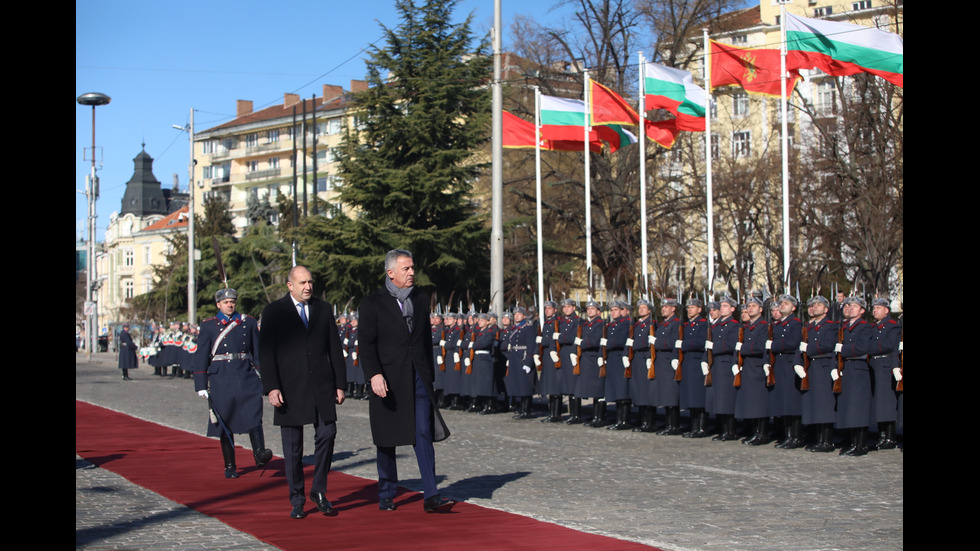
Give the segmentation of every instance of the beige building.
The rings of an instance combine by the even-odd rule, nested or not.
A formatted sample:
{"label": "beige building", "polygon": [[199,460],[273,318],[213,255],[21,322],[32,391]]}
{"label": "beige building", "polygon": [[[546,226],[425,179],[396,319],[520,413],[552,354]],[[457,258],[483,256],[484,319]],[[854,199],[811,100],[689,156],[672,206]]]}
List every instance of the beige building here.
{"label": "beige building", "polygon": [[[340,86],[324,85],[320,98],[301,100],[297,94],[285,94],[282,104],[254,111],[252,101],[237,100],[236,119],[195,134],[194,155],[197,162],[195,169],[195,212],[203,212],[203,200],[209,196],[217,196],[227,202],[237,234],[241,236],[253,221],[249,220],[248,206],[267,200],[274,210],[279,194],[291,196],[294,174],[300,215],[306,205],[306,213],[330,216],[345,209],[338,199],[337,188],[340,184],[336,160],[344,126],[352,116],[349,112],[350,97]],[[350,92],[367,90],[367,82],[353,80]],[[326,202],[326,209],[314,207],[313,195]],[[307,120],[304,134],[303,115],[305,111]],[[277,215],[272,215],[270,222],[277,223]]]}

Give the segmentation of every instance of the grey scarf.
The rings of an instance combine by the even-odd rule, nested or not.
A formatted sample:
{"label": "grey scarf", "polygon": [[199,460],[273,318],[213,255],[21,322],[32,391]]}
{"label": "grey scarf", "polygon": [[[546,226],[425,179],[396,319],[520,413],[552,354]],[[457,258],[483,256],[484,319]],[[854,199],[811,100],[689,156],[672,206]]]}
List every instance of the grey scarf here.
{"label": "grey scarf", "polygon": [[412,329],[414,310],[412,302],[409,297],[414,289],[414,286],[406,288],[398,288],[392,283],[391,279],[386,277],[385,284],[387,291],[401,304],[403,316],[405,319],[410,333]]}

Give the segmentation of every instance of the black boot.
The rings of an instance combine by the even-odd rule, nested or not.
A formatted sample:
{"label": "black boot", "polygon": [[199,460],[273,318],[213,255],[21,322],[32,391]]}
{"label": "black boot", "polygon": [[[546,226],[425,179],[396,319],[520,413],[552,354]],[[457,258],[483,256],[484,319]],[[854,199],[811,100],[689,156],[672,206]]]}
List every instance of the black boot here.
{"label": "black boot", "polygon": [[561,408],[562,402],[561,395],[548,395],[549,405],[549,409],[548,407],[549,414],[546,418],[541,420],[542,423],[556,423],[561,421]]}
{"label": "black boot", "polygon": [[531,419],[531,413],[532,397],[528,396],[526,397],[521,397],[519,400],[519,405],[518,414],[512,417],[515,419]]}
{"label": "black boot", "polygon": [[640,418],[641,424],[637,427],[633,428],[633,432],[642,432],[647,433],[654,432],[654,421],[656,409],[652,406],[640,406]]}
{"label": "black boot", "polygon": [[570,418],[564,422],[570,425],[583,423],[581,415],[581,398],[569,397],[569,410]]}
{"label": "black boot", "polygon": [[889,422],[879,423],[880,433],[879,439],[875,447],[879,450],[895,449],[898,444],[895,436],[896,428],[896,422],[891,421]]}
{"label": "black boot", "polygon": [[224,472],[224,476],[231,479],[239,477],[236,466],[234,446],[233,443],[226,434],[222,433],[219,437],[219,441],[223,457],[225,469]]}
{"label": "black boot", "polygon": [[632,405],[630,400],[618,400],[616,403],[616,423],[606,428],[609,430],[631,430],[633,427],[629,420]]}
{"label": "black boot", "polygon": [[461,398],[458,394],[454,394],[451,398],[450,405],[449,409],[456,411],[463,409]]}
{"label": "black boot", "polygon": [[802,434],[802,422],[800,416],[789,416],[783,419],[786,427],[787,439],[778,446],[784,449],[796,449],[804,446],[805,444]]}
{"label": "black boot", "polygon": [[261,467],[270,461],[273,456],[273,451],[265,447],[263,427],[258,426],[253,428],[249,432],[249,436],[255,462],[257,467]]}
{"label": "black boot", "polygon": [[834,448],[832,441],[833,429],[830,423],[820,425],[818,438],[818,442],[816,444],[806,447],[807,451],[821,453],[833,452]]}
{"label": "black boot", "polygon": [[677,435],[683,432],[679,424],[679,406],[669,406],[665,408],[665,414],[666,426],[657,434],[664,435]]}
{"label": "black boot", "polygon": [[772,438],[768,433],[768,418],[763,418],[756,420],[756,437],[748,444],[755,446],[765,445],[772,442]]}
{"label": "black boot", "polygon": [[603,399],[593,399],[593,418],[589,424],[587,425],[593,428],[599,428],[605,426],[606,424],[607,402]]}
{"label": "black boot", "polygon": [[493,396],[482,398],[483,402],[483,406],[479,413],[481,415],[487,415],[491,414],[496,413],[496,400]]}
{"label": "black boot", "polygon": [[864,427],[859,428],[853,428],[851,431],[851,445],[847,448],[841,451],[839,455],[856,456],[862,456],[868,454],[868,449],[866,444],[867,432],[868,428]]}
{"label": "black boot", "polygon": [[689,432],[683,434],[684,437],[689,438],[702,438],[707,436],[706,426],[707,422],[707,414],[704,408],[692,408],[690,412],[691,416],[691,428]]}

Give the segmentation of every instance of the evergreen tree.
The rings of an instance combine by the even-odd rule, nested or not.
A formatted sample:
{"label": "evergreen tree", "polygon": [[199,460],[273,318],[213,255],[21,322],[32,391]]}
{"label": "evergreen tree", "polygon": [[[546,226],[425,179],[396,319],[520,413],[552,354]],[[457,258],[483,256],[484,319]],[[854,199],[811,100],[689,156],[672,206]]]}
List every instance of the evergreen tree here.
{"label": "evergreen tree", "polygon": [[[489,91],[490,59],[483,43],[473,50],[470,20],[454,25],[450,18],[456,2],[430,1],[418,7],[410,0],[397,1],[403,24],[394,29],[384,28],[387,46],[374,51],[367,65],[369,89],[355,96],[356,127],[346,129],[339,168],[344,182],[340,200],[358,209],[357,219],[318,223],[317,231],[344,226],[344,230],[325,240],[338,247],[327,251],[333,277],[353,279],[347,282],[330,281],[353,291],[358,287],[370,291],[381,282],[381,260],[388,248],[404,248],[413,252],[419,272],[416,283],[443,297],[464,295],[468,289],[477,296],[488,295],[489,237],[485,214],[479,212],[471,197],[472,184],[484,168],[473,156],[489,136]],[[365,271],[372,275],[366,283],[362,278]]]}

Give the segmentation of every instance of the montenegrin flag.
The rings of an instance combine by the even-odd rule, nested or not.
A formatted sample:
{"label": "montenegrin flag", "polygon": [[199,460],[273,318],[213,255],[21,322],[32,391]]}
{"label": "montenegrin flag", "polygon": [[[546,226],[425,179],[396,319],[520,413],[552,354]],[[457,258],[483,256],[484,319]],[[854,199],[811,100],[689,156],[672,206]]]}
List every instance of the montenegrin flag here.
{"label": "montenegrin flag", "polygon": [[647,62],[644,67],[644,83],[645,110],[658,109],[665,109],[675,115],[677,128],[681,130],[705,131],[705,109],[707,102],[707,95],[704,90],[694,84],[692,76],[690,72]]}
{"label": "montenegrin flag", "polygon": [[621,96],[596,81],[589,79],[590,124],[595,125],[617,124],[634,125],[639,124],[639,114]]}
{"label": "montenegrin flag", "polygon": [[845,23],[805,18],[786,14],[787,69],[818,69],[831,76],[846,76],[862,73],[874,74],[903,88],[903,39],[896,34],[869,27]]}
{"label": "montenegrin flag", "polygon": [[[778,97],[781,95],[780,69],[780,51],[776,49],[764,49],[742,48],[710,40],[710,79],[709,88],[712,92],[715,88],[727,86],[739,86],[749,93]],[[787,96],[791,95],[800,77],[798,70],[791,70],[787,85]]]}

